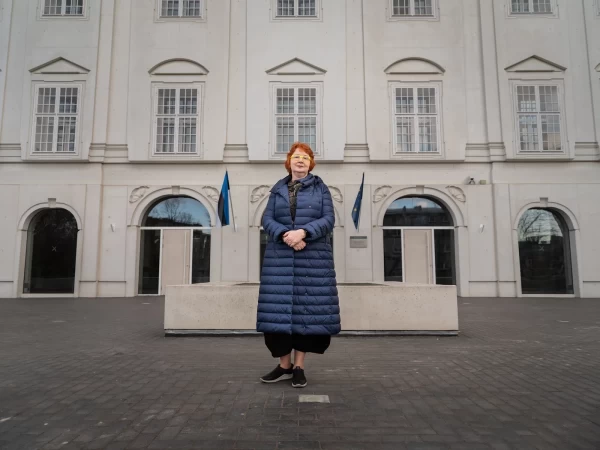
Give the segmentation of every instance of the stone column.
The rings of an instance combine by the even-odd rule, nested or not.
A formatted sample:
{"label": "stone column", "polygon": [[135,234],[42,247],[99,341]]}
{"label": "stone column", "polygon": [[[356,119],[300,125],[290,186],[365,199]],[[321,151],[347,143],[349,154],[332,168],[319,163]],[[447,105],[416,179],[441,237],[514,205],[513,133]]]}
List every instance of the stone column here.
{"label": "stone column", "polygon": [[367,142],[366,121],[364,41],[363,10],[363,0],[346,0],[346,76],[347,80],[346,87],[346,142],[344,154],[344,161],[369,161],[369,150]]}
{"label": "stone column", "polygon": [[248,162],[248,149],[246,137],[246,79],[247,57],[247,0],[230,0],[229,11],[230,16],[229,29],[228,70],[227,97],[227,109],[226,140],[223,157],[223,162]]}

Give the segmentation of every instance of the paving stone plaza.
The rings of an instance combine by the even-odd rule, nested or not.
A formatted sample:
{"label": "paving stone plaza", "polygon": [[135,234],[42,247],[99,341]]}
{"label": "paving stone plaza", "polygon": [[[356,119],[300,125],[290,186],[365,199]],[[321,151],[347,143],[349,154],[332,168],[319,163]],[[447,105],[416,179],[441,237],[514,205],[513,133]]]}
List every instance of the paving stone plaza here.
{"label": "paving stone plaza", "polygon": [[[459,299],[460,337],[335,337],[325,356],[308,355],[307,363],[308,388],[294,390],[288,382],[264,386],[257,379],[275,366],[260,337],[163,337],[163,301],[161,297],[121,299],[37,299],[1,300],[0,305],[0,448],[5,450],[64,449],[318,449],[325,450],[396,449],[600,449],[600,301],[592,299]],[[299,395],[328,396],[329,403],[300,402]]]}

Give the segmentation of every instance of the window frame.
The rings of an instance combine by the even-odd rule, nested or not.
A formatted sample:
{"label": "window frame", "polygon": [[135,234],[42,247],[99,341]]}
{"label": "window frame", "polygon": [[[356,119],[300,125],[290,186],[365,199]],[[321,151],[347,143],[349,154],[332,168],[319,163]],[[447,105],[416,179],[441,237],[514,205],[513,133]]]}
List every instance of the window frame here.
{"label": "window frame", "polygon": [[[568,145],[568,135],[566,115],[566,104],[564,82],[562,79],[545,80],[535,79],[510,80],[511,90],[512,118],[514,134],[513,143],[515,147],[515,156],[522,158],[546,158],[550,156],[563,157],[569,154]],[[534,112],[537,118],[538,136],[539,150],[521,150],[519,121],[518,100],[518,86],[535,86],[536,103],[538,111]],[[559,119],[561,150],[544,150],[541,121],[542,112],[540,111],[539,90],[543,86],[548,86],[557,87],[558,103],[559,109],[558,113]],[[556,114],[554,111],[549,114]]]}
{"label": "window frame", "polygon": [[[390,81],[389,85],[390,117],[391,147],[392,156],[396,158],[417,159],[440,159],[444,157],[443,117],[442,90],[442,81],[426,81],[412,82]],[[437,151],[433,152],[422,152],[417,150],[410,152],[400,151],[398,148],[398,143],[396,127],[396,118],[401,116],[396,113],[396,88],[411,88],[415,90],[414,96],[418,95],[416,90],[420,88],[434,88],[436,93],[436,101],[437,111],[436,115],[437,139]],[[418,120],[416,120],[413,129],[415,131],[414,140],[415,149],[419,146],[418,135]],[[418,112],[414,112],[410,117],[419,118]],[[415,108],[418,106],[418,102],[414,102]]]}
{"label": "window frame", "polygon": [[[323,119],[323,82],[277,82],[270,82],[271,86],[270,93],[271,97],[270,102],[270,136],[269,145],[271,158],[278,159],[285,158],[288,152],[277,152],[277,125],[276,121],[277,117],[276,113],[277,103],[277,89],[294,89],[294,111],[293,115],[296,119],[299,115],[297,112],[297,89],[306,88],[316,88],[316,148],[312,148],[315,155],[322,157],[324,153],[323,127],[322,123]],[[298,133],[296,120],[294,120],[294,143],[297,139]]]}
{"label": "window frame", "polygon": [[[29,138],[29,156],[32,158],[45,158],[49,157],[52,159],[70,159],[82,155],[80,150],[83,143],[81,137],[82,135],[81,130],[83,123],[84,95],[85,95],[85,83],[81,81],[72,82],[64,81],[35,81],[32,83],[31,100],[31,108],[30,116],[31,124]],[[75,147],[74,152],[66,151],[60,152],[57,150],[58,144],[58,119],[56,122],[52,142],[53,147],[57,147],[51,151],[35,151],[36,142],[37,110],[37,105],[39,90],[41,88],[57,88],[57,93],[56,98],[60,99],[60,88],[78,88],[77,113],[68,116],[76,116]],[[59,114],[55,112],[54,117],[59,118]]]}
{"label": "window frame", "polygon": [[[178,22],[182,21],[189,22],[206,22],[207,10],[207,0],[200,0],[200,16],[185,16],[181,15],[175,16],[162,16],[162,0],[156,0],[155,5],[155,22],[171,22],[175,21]],[[183,0],[179,0],[179,11],[181,14],[183,7]]]}
{"label": "window frame", "polygon": [[[152,90],[151,92],[152,98],[151,132],[150,155],[152,159],[167,159],[174,158],[178,159],[193,158],[201,158],[203,154],[204,111],[205,91],[204,82],[166,82],[162,81],[152,83]],[[179,122],[180,116],[178,112],[173,116],[176,120],[175,124],[174,145],[174,152],[157,152],[157,135],[158,127],[157,123],[158,115],[158,93],[159,89],[175,89],[177,93],[176,99],[180,98],[180,89],[198,89],[198,99],[196,131],[196,147],[195,152],[182,152],[178,150]],[[176,111],[179,107],[178,100],[176,103]]]}
{"label": "window frame", "polygon": [[[393,15],[394,7],[394,0],[386,0],[387,17],[388,21],[439,21],[440,14],[439,9],[439,0],[432,0],[432,6],[433,14],[432,16],[424,15]],[[409,0],[410,2],[409,8],[414,14],[415,6],[415,0]]]}
{"label": "window frame", "polygon": [[278,8],[278,0],[271,0],[271,20],[274,21],[316,21],[322,21],[322,0],[315,0],[315,16],[301,16],[297,14],[299,6],[299,0],[294,0],[294,10],[295,14],[291,16],[281,16],[277,14]]}
{"label": "window frame", "polygon": [[47,0],[40,0],[38,6],[39,10],[38,19],[41,20],[88,20],[88,0],[82,0],[82,14],[64,14],[66,7],[66,0],[62,0],[61,13],[60,15],[50,15],[44,14],[45,6]]}
{"label": "window frame", "polygon": [[[513,12],[512,7],[512,0],[507,0],[506,9],[507,17],[512,18],[558,18],[558,5],[556,0],[550,0],[550,3],[552,10],[550,13],[545,13],[535,12],[534,13],[532,9],[531,12]],[[533,0],[527,0],[531,8],[533,8]]]}

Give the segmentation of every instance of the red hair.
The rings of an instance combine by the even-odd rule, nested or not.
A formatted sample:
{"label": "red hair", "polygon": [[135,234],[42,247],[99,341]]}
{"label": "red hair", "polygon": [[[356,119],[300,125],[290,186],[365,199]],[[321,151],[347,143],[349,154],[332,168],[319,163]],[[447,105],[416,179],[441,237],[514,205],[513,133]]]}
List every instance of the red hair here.
{"label": "red hair", "polygon": [[308,172],[310,173],[314,168],[316,164],[314,158],[314,154],[310,146],[304,143],[298,142],[292,143],[292,145],[287,155],[285,163],[285,167],[289,174],[291,174],[291,157],[296,150],[300,150],[304,152],[310,156],[311,160]]}

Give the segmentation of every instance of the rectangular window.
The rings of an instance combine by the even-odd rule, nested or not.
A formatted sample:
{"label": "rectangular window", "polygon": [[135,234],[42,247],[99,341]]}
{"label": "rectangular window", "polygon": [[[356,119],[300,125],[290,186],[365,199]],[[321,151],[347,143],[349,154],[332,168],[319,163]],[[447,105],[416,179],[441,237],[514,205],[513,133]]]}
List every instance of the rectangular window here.
{"label": "rectangular window", "polygon": [[84,16],[84,0],[43,0],[43,7],[42,16]]}
{"label": "rectangular window", "polygon": [[440,153],[440,113],[439,90],[438,86],[395,85],[393,89],[394,97],[393,121],[395,133],[395,153]]}
{"label": "rectangular window", "polygon": [[391,18],[435,18],[437,9],[436,0],[391,0]]}
{"label": "rectangular window", "polygon": [[274,154],[287,154],[293,142],[299,141],[308,144],[315,153],[319,153],[320,119],[320,86],[315,85],[297,86],[292,86],[285,84],[281,84],[275,87],[274,94],[275,99],[274,112],[275,145]]}
{"label": "rectangular window", "polygon": [[160,0],[160,18],[203,18],[203,0]]}
{"label": "rectangular window", "polygon": [[538,152],[542,151],[559,152],[563,150],[562,139],[563,135],[559,89],[557,85],[516,85],[516,112],[519,146],[520,152]]}
{"label": "rectangular window", "polygon": [[511,0],[511,14],[553,14],[553,0]]}
{"label": "rectangular window", "polygon": [[75,153],[77,149],[77,137],[80,108],[81,86],[54,86],[38,85],[35,91],[33,152],[38,154],[45,153]]}
{"label": "rectangular window", "polygon": [[200,124],[199,123],[201,107],[201,86],[181,86],[173,87],[161,86],[156,89],[155,114],[155,154],[198,154],[198,148]]}
{"label": "rectangular window", "polygon": [[275,0],[275,18],[317,18],[318,16],[319,0]]}

